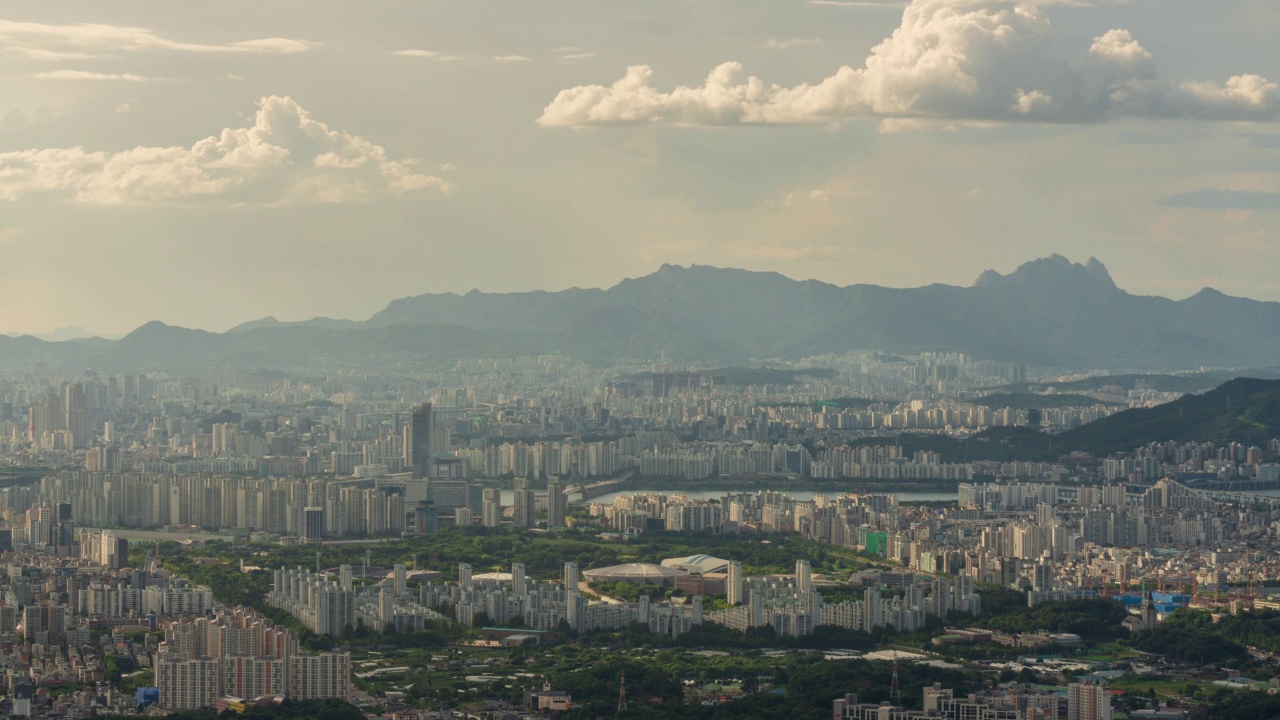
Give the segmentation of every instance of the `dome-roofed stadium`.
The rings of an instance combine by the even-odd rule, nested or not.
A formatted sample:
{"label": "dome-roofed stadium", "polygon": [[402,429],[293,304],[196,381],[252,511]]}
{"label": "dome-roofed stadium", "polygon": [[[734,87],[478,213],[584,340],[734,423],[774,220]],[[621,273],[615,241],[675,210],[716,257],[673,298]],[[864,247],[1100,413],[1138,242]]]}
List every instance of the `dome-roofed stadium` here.
{"label": "dome-roofed stadium", "polygon": [[582,575],[589,582],[617,582],[622,581],[642,585],[674,585],[676,578],[687,575],[683,570],[645,563],[629,563],[620,565],[583,571]]}
{"label": "dome-roofed stadium", "polygon": [[730,561],[703,554],[697,554],[688,557],[672,558],[662,560],[661,566],[682,570],[692,574],[704,574],[726,572]]}

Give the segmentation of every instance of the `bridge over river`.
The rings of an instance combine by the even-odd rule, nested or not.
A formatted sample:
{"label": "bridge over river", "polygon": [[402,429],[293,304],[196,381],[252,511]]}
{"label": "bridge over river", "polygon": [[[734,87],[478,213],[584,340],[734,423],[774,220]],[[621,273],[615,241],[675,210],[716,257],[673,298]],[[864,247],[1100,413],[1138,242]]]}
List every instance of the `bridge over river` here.
{"label": "bridge over river", "polygon": [[581,495],[580,502],[587,502],[602,495],[617,491],[622,488],[626,481],[630,479],[634,472],[634,470],[621,477],[593,482],[588,484],[581,481],[575,484],[567,485],[564,490],[565,496]]}

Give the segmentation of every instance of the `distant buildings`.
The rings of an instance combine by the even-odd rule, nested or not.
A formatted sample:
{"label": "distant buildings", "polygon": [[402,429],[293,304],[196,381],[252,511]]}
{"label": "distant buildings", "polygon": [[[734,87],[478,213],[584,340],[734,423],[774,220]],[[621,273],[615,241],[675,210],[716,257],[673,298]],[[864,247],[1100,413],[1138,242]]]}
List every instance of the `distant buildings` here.
{"label": "distant buildings", "polygon": [[217,698],[224,696],[247,698],[277,696],[303,700],[330,698],[348,699],[350,695],[351,662],[348,652],[308,654],[299,651],[297,638],[293,631],[278,627],[262,616],[243,607],[208,617],[187,618],[165,624],[165,642],[160,648],[156,671],[161,707],[170,710],[188,710],[212,707]]}
{"label": "distant buildings", "polygon": [[403,446],[404,455],[403,460],[404,466],[418,478],[429,476],[429,462],[437,448],[431,443],[435,436],[435,429],[432,405],[428,402],[413,408],[408,425],[405,428]]}
{"label": "distant buildings", "polygon": [[1099,683],[1081,682],[1068,684],[1068,709],[1066,720],[1112,720],[1111,706],[1110,693],[1105,683]]}
{"label": "distant buildings", "polygon": [[836,720],[1052,720],[1063,717],[1065,709],[1059,696],[1052,693],[1023,688],[1000,691],[988,691],[957,697],[953,691],[937,684],[924,688],[921,710],[911,710],[886,703],[861,703],[857,694],[848,694],[832,702],[832,717]]}

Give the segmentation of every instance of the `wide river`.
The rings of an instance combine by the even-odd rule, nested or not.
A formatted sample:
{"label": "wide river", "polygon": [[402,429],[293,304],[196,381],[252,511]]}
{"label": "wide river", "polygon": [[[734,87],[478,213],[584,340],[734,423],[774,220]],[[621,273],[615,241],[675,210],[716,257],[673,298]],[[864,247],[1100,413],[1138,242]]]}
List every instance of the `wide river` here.
{"label": "wide river", "polygon": [[[605,494],[594,498],[592,502],[611,505],[616,497],[650,493],[662,493],[668,495],[681,494],[689,498],[701,500],[710,499],[719,499],[735,492],[724,490],[649,490],[641,488]],[[883,493],[896,495],[900,502],[921,501],[944,501],[955,502],[959,498],[956,493],[906,492]],[[812,499],[815,495],[822,494],[833,497],[842,493],[838,491],[793,490],[780,490],[791,497],[803,501]],[[503,505],[512,505],[514,501],[514,491],[503,490],[501,496]],[[739,491],[741,492],[754,493],[761,491],[757,489]],[[571,502],[576,501],[577,496],[570,496]]]}
{"label": "wide river", "polygon": [[[594,498],[592,502],[611,505],[618,496],[652,493],[662,493],[668,495],[680,494],[696,500],[717,499],[736,492],[725,490],[682,490],[668,489],[654,490],[639,488],[604,494]],[[892,491],[881,493],[877,490],[877,494],[891,494],[897,496],[899,502],[939,501],[954,502],[958,501],[958,493],[952,493],[901,491]],[[822,494],[832,497],[839,495],[843,491],[833,490],[790,490],[779,488],[780,491],[798,500],[804,501],[812,499],[815,495]],[[514,504],[514,491],[504,489],[501,494],[502,503],[508,506]],[[1280,490],[1268,490],[1242,493],[1263,496],[1280,497]],[[743,489],[737,492],[752,493],[761,492],[759,488]],[[580,496],[574,495],[569,497],[571,502],[578,502]]]}

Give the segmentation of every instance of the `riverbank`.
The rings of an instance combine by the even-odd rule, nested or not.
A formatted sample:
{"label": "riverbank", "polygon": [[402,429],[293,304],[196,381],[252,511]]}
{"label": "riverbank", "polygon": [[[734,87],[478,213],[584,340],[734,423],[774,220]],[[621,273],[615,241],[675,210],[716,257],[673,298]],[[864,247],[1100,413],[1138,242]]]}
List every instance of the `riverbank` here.
{"label": "riverbank", "polygon": [[668,492],[693,491],[714,491],[733,492],[771,490],[783,492],[798,491],[839,494],[850,492],[874,493],[914,492],[919,493],[957,493],[960,482],[943,480],[893,481],[845,478],[836,480],[790,479],[782,477],[748,477],[689,480],[668,478],[634,477],[624,483],[620,489],[627,490],[638,488]]}

